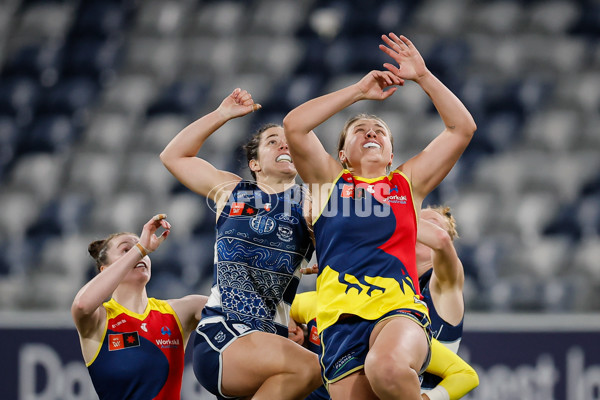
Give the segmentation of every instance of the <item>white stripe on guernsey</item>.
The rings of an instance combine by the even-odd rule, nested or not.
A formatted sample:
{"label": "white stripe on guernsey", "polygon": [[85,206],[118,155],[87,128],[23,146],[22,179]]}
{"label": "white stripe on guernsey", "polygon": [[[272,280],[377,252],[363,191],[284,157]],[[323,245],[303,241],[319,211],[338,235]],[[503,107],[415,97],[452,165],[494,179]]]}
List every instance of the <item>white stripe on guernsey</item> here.
{"label": "white stripe on guernsey", "polygon": [[437,385],[434,389],[428,391],[424,391],[424,393],[428,396],[430,400],[450,400],[450,398],[449,394],[446,389],[441,386]]}

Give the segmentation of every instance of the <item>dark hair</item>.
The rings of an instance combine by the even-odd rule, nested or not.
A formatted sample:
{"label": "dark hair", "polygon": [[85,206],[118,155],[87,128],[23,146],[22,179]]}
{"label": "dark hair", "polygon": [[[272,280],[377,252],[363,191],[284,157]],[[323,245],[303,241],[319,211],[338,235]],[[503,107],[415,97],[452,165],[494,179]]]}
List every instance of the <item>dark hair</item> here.
{"label": "dark hair", "polygon": [[[245,151],[248,164],[252,160],[258,160],[258,150],[260,143],[262,133],[271,128],[277,127],[281,127],[281,125],[273,123],[266,123],[259,128],[255,133],[253,133],[249,141],[243,146],[243,150]],[[254,171],[250,170],[252,176],[256,181],[256,175]]]}
{"label": "dark hair", "polygon": [[100,272],[100,267],[107,264],[108,261],[107,256],[107,250],[112,240],[120,236],[125,235],[131,235],[138,236],[134,234],[129,232],[121,232],[119,233],[114,233],[108,236],[107,238],[99,240],[95,240],[88,245],[88,252],[95,262],[97,272]]}
{"label": "dark hair", "polygon": [[[350,126],[359,120],[364,119],[371,119],[376,120],[382,124],[387,130],[389,134],[391,145],[392,143],[392,151],[393,149],[393,136],[389,127],[381,118],[375,115],[371,114],[364,113],[360,113],[349,118],[345,123],[338,140],[337,152],[339,158],[339,152],[344,148],[348,130]],[[346,162],[342,163],[344,168],[348,168]]]}

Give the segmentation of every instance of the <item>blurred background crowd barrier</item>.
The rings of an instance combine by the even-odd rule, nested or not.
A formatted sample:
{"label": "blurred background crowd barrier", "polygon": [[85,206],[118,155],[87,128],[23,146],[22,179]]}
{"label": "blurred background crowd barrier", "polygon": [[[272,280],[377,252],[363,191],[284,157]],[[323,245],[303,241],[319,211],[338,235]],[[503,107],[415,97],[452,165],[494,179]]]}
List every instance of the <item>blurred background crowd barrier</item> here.
{"label": "blurred background crowd barrier", "polygon": [[[465,297],[468,314],[493,313],[581,314],[598,315],[600,303],[600,2],[596,0],[547,1],[505,0],[347,0],[0,0],[0,312],[67,312],[77,290],[95,273],[86,249],[89,242],[115,231],[137,231],[156,212],[166,212],[173,227],[172,235],[153,256],[153,276],[147,291],[159,299],[209,292],[212,276],[214,215],[204,200],[179,184],[162,165],[157,155],[181,128],[214,108],[236,87],[246,88],[264,108],[248,117],[231,121],[208,140],[201,154],[215,165],[249,177],[240,145],[264,122],[279,122],[293,106],[355,81],[387,60],[378,48],[381,34],[393,31],[407,35],[420,50],[429,68],[464,101],[479,126],[472,143],[446,180],[426,199],[426,203],[452,206],[461,238],[455,242],[466,272]],[[395,136],[395,160],[406,160],[421,149],[444,128],[428,97],[411,81],[385,102],[361,102],[317,130],[328,150],[333,151],[343,119],[358,111],[374,112],[387,120]],[[306,290],[314,281],[308,279],[300,286]]]}

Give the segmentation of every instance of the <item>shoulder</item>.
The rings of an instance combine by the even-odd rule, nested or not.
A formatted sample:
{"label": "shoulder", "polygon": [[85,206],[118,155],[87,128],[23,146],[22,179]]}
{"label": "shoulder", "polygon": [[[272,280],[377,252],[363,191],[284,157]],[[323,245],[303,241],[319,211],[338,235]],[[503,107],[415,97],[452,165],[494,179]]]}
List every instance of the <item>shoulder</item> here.
{"label": "shoulder", "polygon": [[193,318],[203,309],[208,299],[208,297],[204,295],[189,295],[181,298],[175,299],[171,299],[166,301],[172,308],[180,319],[187,320],[185,319]]}

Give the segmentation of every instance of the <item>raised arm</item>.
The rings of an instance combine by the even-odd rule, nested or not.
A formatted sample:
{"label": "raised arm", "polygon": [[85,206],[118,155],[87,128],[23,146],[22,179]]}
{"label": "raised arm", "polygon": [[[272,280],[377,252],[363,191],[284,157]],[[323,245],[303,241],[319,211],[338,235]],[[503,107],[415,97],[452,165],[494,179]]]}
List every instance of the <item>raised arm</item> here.
{"label": "raised arm", "polygon": [[[119,284],[127,274],[131,270],[148,254],[157,249],[169,234],[171,226],[166,219],[166,214],[158,214],[145,224],[139,242],[143,249],[134,246],[125,254],[101,272],[80,289],[76,295],[71,308],[71,313],[76,326],[82,337],[87,337],[99,324],[104,317],[102,304],[116,289]],[[166,230],[158,237],[154,234],[161,225]]]}
{"label": "raised arm", "polygon": [[447,231],[424,218],[420,218],[417,236],[417,240],[432,249],[433,253],[432,259],[433,273],[431,277],[429,285],[430,291],[437,313],[447,322],[453,325],[459,324],[464,315],[464,301],[463,297],[464,277],[464,271],[463,266],[458,256],[452,240]]}
{"label": "raised arm", "polygon": [[439,285],[444,289],[451,288],[456,288],[461,291],[464,283],[464,272],[462,264],[458,256],[452,240],[448,232],[431,222],[420,217],[417,235],[417,240],[433,250],[433,269]]}
{"label": "raised arm", "polygon": [[393,94],[398,89],[394,87],[384,90],[390,86],[403,84],[403,80],[388,71],[371,71],[357,83],[336,91],[311,100],[293,109],[285,118],[283,122],[285,134],[294,163],[301,177],[305,183],[329,183],[337,176],[342,169],[341,164],[328,154],[312,130],[335,114],[358,101],[367,99],[376,100],[384,100]]}
{"label": "raised arm", "polygon": [[221,185],[225,184],[222,189],[227,189],[227,184],[234,185],[242,178],[231,172],[219,170],[202,158],[197,157],[198,152],[208,137],[216,131],[229,120],[246,115],[253,111],[258,110],[261,106],[255,103],[247,91],[237,88],[228,96],[222,102],[216,110],[193,122],[176,135],[160,154],[160,159],[165,166],[178,180],[192,191],[216,201],[219,194],[215,189]]}
{"label": "raised arm", "polygon": [[386,45],[380,45],[380,49],[397,62],[398,66],[386,62],[383,66],[400,78],[416,82],[431,99],[444,124],[445,128],[423,151],[398,168],[410,177],[415,195],[420,202],[443,180],[455,164],[469,143],[476,129],[476,125],[470,113],[459,99],[440,81],[427,69],[425,63],[418,50],[408,38],[390,33],[389,37],[383,34],[382,38]]}
{"label": "raised arm", "polygon": [[426,371],[442,378],[442,381],[432,390],[423,394],[422,398],[428,400],[441,400],[443,399],[456,400],[461,398],[479,385],[479,379],[475,370],[461,358],[435,339],[432,342],[431,352],[432,356],[431,361]]}
{"label": "raised arm", "polygon": [[190,335],[197,325],[201,318],[202,311],[209,297],[202,295],[189,295],[181,298],[168,300],[169,303],[177,315],[182,325],[185,345]]}

